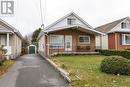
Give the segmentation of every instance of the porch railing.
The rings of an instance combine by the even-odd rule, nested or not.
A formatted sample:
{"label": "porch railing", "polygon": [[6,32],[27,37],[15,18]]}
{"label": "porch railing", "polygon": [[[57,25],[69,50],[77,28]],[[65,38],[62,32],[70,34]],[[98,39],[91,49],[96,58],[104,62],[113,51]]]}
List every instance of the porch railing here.
{"label": "porch railing", "polygon": [[[102,49],[101,48],[100,46],[87,46],[81,47],[83,46],[77,46],[77,47],[74,52],[95,52],[97,48],[98,49]],[[49,50],[50,54],[57,53],[58,54],[62,52],[64,52],[69,53],[70,51],[69,50],[65,50],[64,46],[57,46],[59,45],[55,46],[50,45],[49,48],[50,46]]]}
{"label": "porch railing", "polygon": [[6,61],[6,55],[5,57],[6,52],[7,51],[2,48],[5,46],[1,46],[0,49],[0,63],[4,61],[5,59]]}

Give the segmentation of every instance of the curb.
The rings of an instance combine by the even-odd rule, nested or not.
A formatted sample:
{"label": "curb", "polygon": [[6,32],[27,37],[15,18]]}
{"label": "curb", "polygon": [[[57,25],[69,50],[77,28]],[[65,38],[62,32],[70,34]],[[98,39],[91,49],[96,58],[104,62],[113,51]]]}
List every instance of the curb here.
{"label": "curb", "polygon": [[69,73],[67,72],[63,69],[57,66],[53,61],[46,57],[45,57],[42,55],[38,54],[41,56],[43,57],[41,58],[44,58],[49,64],[53,66],[54,69],[58,71],[63,78],[68,82],[70,83],[71,81],[69,77]]}

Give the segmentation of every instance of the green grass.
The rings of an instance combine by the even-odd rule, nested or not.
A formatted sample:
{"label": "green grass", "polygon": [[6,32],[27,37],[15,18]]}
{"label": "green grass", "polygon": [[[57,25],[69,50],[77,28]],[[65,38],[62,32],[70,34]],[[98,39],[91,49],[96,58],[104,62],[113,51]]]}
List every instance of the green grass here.
{"label": "green grass", "polygon": [[64,56],[52,57],[52,59],[56,64],[65,69],[70,73],[70,77],[72,81],[71,84],[74,87],[130,87],[130,76],[124,76],[122,75],[118,76],[104,73],[100,72],[100,65],[101,61],[107,56],[95,55],[84,55],[78,56],[80,55],[76,56],[78,55],[74,56]]}
{"label": "green grass", "polygon": [[7,60],[3,62],[2,66],[0,66],[0,76],[7,72],[10,67],[16,62],[12,60]]}

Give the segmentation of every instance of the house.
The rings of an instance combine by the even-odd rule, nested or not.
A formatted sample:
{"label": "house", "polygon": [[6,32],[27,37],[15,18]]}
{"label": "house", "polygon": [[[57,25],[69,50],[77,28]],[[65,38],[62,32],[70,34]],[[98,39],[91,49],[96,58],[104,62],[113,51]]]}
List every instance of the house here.
{"label": "house", "polygon": [[98,31],[97,31],[85,21],[83,19],[73,12],[70,13],[53,23],[40,32],[40,34],[38,38],[39,42],[39,45],[38,50],[41,55],[48,56],[52,54],[59,53],[63,53],[80,52],[94,52],[96,48],[96,46],[95,37],[98,36],[102,35],[102,33]]}
{"label": "house", "polygon": [[0,19],[0,46],[4,46],[4,50],[5,48],[7,50],[7,54],[6,52],[7,59],[12,58],[13,59],[17,57],[21,54],[22,40],[23,38],[19,31],[12,26],[10,25],[6,22],[4,20]]}
{"label": "house", "polygon": [[98,42],[100,38],[101,39],[101,43],[97,43],[98,45],[101,44],[102,49],[108,49],[121,50],[130,49],[130,19],[129,17],[125,17],[125,18],[120,19],[113,22],[102,25],[96,28],[96,30],[97,30],[105,34],[105,36],[104,34],[101,38],[97,36],[96,38]]}

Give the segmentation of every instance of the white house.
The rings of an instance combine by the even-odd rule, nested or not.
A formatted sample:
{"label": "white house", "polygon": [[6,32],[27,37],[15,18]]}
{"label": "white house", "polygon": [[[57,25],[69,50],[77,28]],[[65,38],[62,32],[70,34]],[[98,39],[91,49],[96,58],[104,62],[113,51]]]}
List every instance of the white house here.
{"label": "white house", "polygon": [[4,49],[8,50],[7,51],[6,55],[8,59],[9,58],[12,58],[13,59],[19,56],[20,56],[21,53],[22,43],[23,38],[19,31],[12,26],[6,22],[4,20],[0,19],[0,46],[4,46]]}

